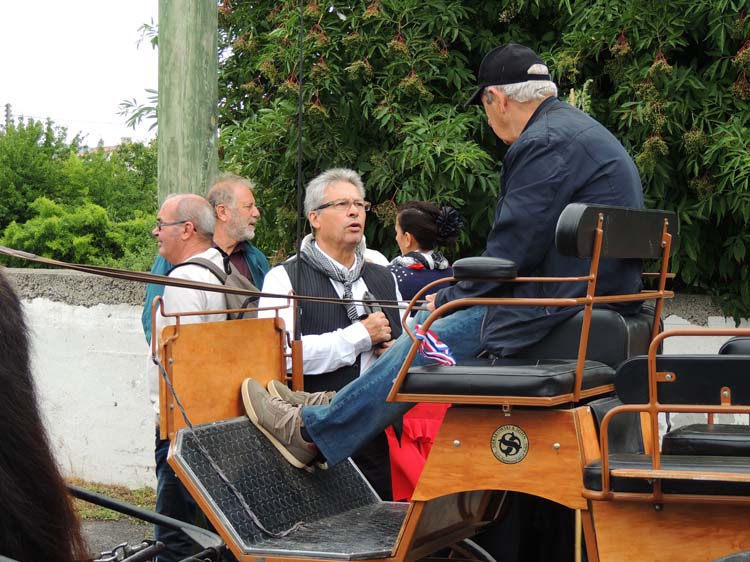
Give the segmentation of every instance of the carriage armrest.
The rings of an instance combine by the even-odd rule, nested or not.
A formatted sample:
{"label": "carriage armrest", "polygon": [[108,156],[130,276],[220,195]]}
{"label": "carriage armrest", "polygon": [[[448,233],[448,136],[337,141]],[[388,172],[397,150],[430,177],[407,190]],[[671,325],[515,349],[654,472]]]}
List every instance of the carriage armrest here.
{"label": "carriage armrest", "polygon": [[456,260],[453,265],[453,275],[457,280],[466,279],[514,279],[517,275],[517,265],[512,261],[500,258],[481,256],[476,257],[470,257]]}

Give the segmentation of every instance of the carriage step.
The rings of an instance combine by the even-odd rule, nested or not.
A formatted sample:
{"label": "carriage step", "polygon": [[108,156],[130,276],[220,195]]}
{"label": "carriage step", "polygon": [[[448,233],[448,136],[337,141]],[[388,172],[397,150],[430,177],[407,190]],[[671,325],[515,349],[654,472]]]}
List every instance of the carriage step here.
{"label": "carriage step", "polygon": [[[611,489],[616,492],[651,493],[653,479],[662,479],[662,489],[665,494],[727,495],[750,496],[750,458],[744,457],[678,455],[661,455],[661,465],[659,470],[653,469],[651,456],[640,454],[614,454],[609,456],[610,480]],[[596,461],[587,465],[584,470],[584,484],[586,489],[594,491],[602,491],[602,472],[601,461]]]}
{"label": "carriage step", "polygon": [[[186,428],[179,431],[174,443],[171,464],[192,495],[197,499],[223,539],[244,554],[264,556],[305,557],[349,560],[383,558],[389,557],[394,549],[409,504],[381,501],[353,463],[347,461],[325,470],[304,471],[291,466],[245,416],[194,427],[193,433]],[[199,448],[198,441],[204,446],[245,500],[265,528],[276,534],[301,522],[301,526],[282,538],[274,538],[262,532],[244,509],[240,501],[221,479]]]}

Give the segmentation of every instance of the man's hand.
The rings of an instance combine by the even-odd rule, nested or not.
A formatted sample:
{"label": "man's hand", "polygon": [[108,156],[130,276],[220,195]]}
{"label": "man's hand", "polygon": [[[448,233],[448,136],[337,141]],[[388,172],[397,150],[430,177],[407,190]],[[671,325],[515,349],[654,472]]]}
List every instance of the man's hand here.
{"label": "man's hand", "polygon": [[435,300],[436,294],[434,293],[425,296],[426,305],[425,306],[427,310],[431,312],[435,310]]}
{"label": "man's hand", "polygon": [[383,342],[377,346],[373,348],[373,352],[376,357],[380,357],[385,351],[391,347],[396,340],[391,338],[389,341]]}
{"label": "man's hand", "polygon": [[390,326],[388,321],[383,312],[377,312],[370,314],[361,321],[362,325],[366,328],[370,336],[373,348],[374,347],[381,343],[386,342],[392,339]]}

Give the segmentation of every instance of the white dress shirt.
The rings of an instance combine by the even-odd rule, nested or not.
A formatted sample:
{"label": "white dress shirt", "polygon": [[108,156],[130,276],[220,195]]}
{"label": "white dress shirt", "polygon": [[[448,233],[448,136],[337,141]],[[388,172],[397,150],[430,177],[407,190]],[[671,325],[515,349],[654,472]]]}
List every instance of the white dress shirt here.
{"label": "white dress shirt", "polygon": [[[302,335],[303,367],[305,375],[313,375],[331,372],[341,367],[354,364],[358,355],[361,354],[360,373],[367,369],[376,358],[372,350],[372,343],[367,329],[358,321],[348,326],[328,333]],[[292,285],[286,270],[283,266],[279,265],[269,271],[264,280],[262,292],[283,295],[292,293]],[[287,330],[293,337],[294,331],[294,302],[290,306],[279,310],[279,315],[284,321]],[[353,300],[361,300],[368,289],[364,281],[361,277],[352,284]],[[279,298],[261,297],[258,307],[285,306],[288,301]],[[343,298],[344,292],[343,283],[330,279],[338,297]],[[259,317],[273,317],[276,312],[260,310]],[[348,272],[347,268],[325,254],[336,267]],[[361,304],[357,303],[357,311],[361,316],[365,311]],[[396,297],[400,302],[401,296],[396,287]],[[291,369],[291,360],[287,359],[287,369]]]}
{"label": "white dress shirt", "polygon": [[[224,293],[177,287],[166,285],[163,295],[163,308],[166,313],[172,313],[217,310],[226,309],[226,299]],[[200,265],[184,265],[170,272],[169,277],[213,284],[220,284],[219,279],[209,270],[205,267]],[[150,366],[148,383],[149,397],[156,412],[159,413],[159,368],[149,359]],[[227,318],[226,314],[185,316],[180,319],[181,324],[221,321]],[[159,337],[164,327],[175,323],[175,317],[165,317],[157,310],[155,327],[153,337]],[[219,251],[214,248],[210,248],[189,258],[197,257],[206,258],[223,268],[223,259]]]}

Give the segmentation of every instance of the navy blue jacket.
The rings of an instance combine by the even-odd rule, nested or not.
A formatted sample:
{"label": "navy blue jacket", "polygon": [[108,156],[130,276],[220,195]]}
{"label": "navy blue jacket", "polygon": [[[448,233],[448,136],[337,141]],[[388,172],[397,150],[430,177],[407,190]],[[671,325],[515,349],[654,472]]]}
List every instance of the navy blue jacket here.
{"label": "navy blue jacket", "polygon": [[[387,267],[396,278],[399,291],[403,299],[407,302],[411,300],[418,291],[428,284],[439,279],[453,276],[453,272],[451,267],[444,269],[414,269],[404,266],[391,264]],[[431,294],[437,291],[439,287],[426,293]]]}
{"label": "navy blue jacket", "polygon": [[[509,259],[517,263],[519,276],[576,276],[589,274],[590,260],[561,256],[555,248],[554,237],[557,220],[566,205],[576,202],[632,207],[643,207],[642,186],[636,166],[624,148],[606,128],[586,114],[554,98],[548,98],[537,108],[520,136],[509,148],[504,159],[500,177],[501,191],[484,255]],[[484,349],[503,356],[510,355],[540,340],[556,325],[575,314],[581,308],[537,307],[490,307],[485,317],[481,336]],[[585,295],[586,283],[511,283],[503,284],[462,282],[437,292],[436,305],[464,297],[507,296],[522,298],[543,297],[565,298]],[[635,293],[641,289],[641,260],[608,260],[601,260],[596,294]],[[617,308],[625,314],[639,311],[640,303],[625,303]]]}

